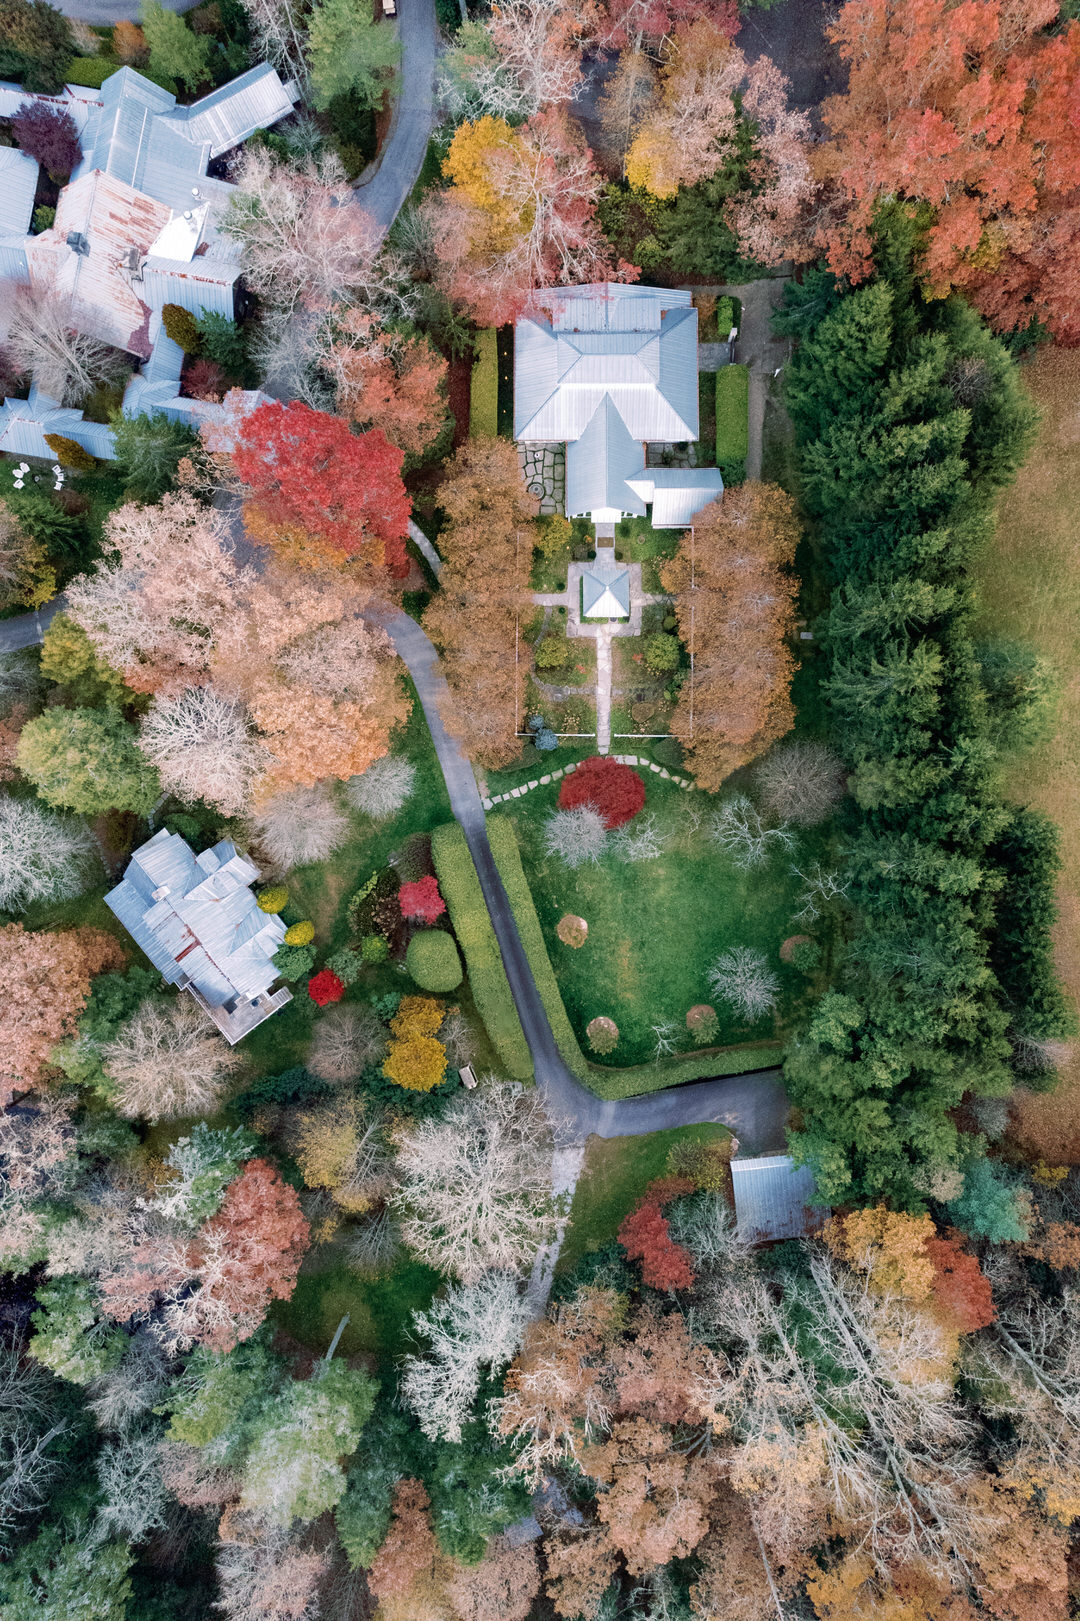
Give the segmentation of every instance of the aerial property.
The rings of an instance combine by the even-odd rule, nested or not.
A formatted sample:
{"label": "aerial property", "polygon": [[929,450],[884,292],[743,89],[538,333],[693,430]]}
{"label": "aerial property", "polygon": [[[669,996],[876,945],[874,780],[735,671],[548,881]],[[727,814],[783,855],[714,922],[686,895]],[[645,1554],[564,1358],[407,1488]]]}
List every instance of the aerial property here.
{"label": "aerial property", "polygon": [[598,283],[537,294],[538,309],[518,321],[515,332],[514,435],[520,443],[566,445],[566,517],[589,517],[597,526],[610,526],[625,516],[643,516],[650,505],[653,528],[683,528],[699,510],[723,493],[723,480],[717,468],[650,467],[648,453],[698,440],[697,349],[698,315],[689,290]]}

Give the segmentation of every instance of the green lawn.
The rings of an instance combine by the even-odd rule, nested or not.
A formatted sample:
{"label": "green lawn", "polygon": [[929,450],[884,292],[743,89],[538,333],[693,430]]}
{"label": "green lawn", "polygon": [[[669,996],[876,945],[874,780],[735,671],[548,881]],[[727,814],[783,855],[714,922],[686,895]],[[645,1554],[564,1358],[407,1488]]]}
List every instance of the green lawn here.
{"label": "green lawn", "polygon": [[322,1271],[301,1274],[290,1300],[278,1303],[270,1313],[271,1321],[317,1354],[324,1354],[342,1317],[347,1313],[350,1319],[339,1346],[344,1355],[367,1353],[389,1359],[408,1349],[412,1310],[426,1309],[441,1281],[440,1274],[405,1255],[386,1276],[366,1279],[342,1263]]}
{"label": "green lawn", "polygon": [[558,1272],[572,1268],[583,1254],[614,1238],[620,1225],[649,1183],[666,1173],[668,1156],[673,1146],[683,1140],[707,1141],[730,1136],[728,1128],[715,1124],[699,1124],[638,1136],[603,1139],[591,1136],[587,1145],[584,1168],[575,1191],[566,1237],[558,1263]]}
{"label": "green lawn", "polygon": [[[716,1043],[721,1046],[771,1039],[786,1026],[808,985],[802,975],[779,961],[778,946],[797,929],[790,922],[798,882],[789,875],[790,856],[782,852],[754,874],[742,873],[700,833],[692,833],[690,817],[708,813],[710,802],[649,775],[645,815],[654,814],[666,848],[659,858],[628,865],[607,854],[598,864],[571,871],[558,859],[543,854],[543,821],[555,807],[559,785],[537,789],[524,800],[499,807],[514,824],[547,947],[571,1024],[589,1057],[584,1028],[600,1013],[612,1017],[620,1029],[620,1042],[611,1056],[593,1061],[610,1067],[650,1064],[654,1058],[656,1041],[651,1026],[670,1021],[676,1028],[679,1052],[694,1051],[686,1035],[685,1014],[693,1004],[712,1001],[707,984],[707,969],[721,952],[736,944],[760,948],[782,984],[777,1024],[770,1015],[749,1025],[720,1002],[715,1003],[720,1022]],[[566,911],[585,917],[590,933],[584,948],[563,946],[554,930]]]}

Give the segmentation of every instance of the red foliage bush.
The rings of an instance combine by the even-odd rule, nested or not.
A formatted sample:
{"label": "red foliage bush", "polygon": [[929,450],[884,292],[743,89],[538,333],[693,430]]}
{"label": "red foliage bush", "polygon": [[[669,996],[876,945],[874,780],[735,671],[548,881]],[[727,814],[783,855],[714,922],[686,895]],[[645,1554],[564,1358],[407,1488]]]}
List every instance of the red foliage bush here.
{"label": "red foliage bush", "polygon": [[924,1247],[936,1270],[935,1300],[940,1309],[949,1316],[962,1333],[974,1332],[993,1323],[996,1313],[989,1281],[982,1272],[976,1257],[966,1250],[959,1234],[951,1233],[949,1237],[928,1239]]}
{"label": "red foliage bush", "polygon": [[308,983],[308,993],[319,1008],[340,1001],[344,994],[344,985],[337,975],[327,968],[312,977]]}
{"label": "red foliage bush", "polygon": [[641,811],[645,802],[645,785],[641,776],[634,770],[611,757],[592,756],[585,761],[569,776],[564,778],[559,797],[559,808],[565,810],[574,809],[587,804],[592,806],[601,814],[608,829],[613,829],[629,821]]}
{"label": "red foliage bush", "polygon": [[695,1277],[688,1252],[671,1239],[668,1223],[662,1211],[662,1204],[694,1188],[694,1183],[687,1178],[669,1177],[653,1182],[633,1211],[625,1218],[618,1231],[618,1239],[630,1259],[639,1259],[642,1264],[642,1279],[645,1284],[658,1289],[669,1290],[692,1287]]}
{"label": "red foliage bush", "polygon": [[223,399],[228,387],[224,373],[218,364],[208,358],[198,358],[186,365],[183,374],[183,384],[188,397],[196,400],[220,403]]}
{"label": "red foliage bush", "polygon": [[69,113],[38,101],[27,101],[21,106],[12,119],[12,132],[19,147],[43,166],[57,180],[66,180],[82,156],[77,126]]}
{"label": "red foliage bush", "polygon": [[437,879],[429,875],[418,880],[402,884],[399,891],[399,904],[403,918],[415,918],[429,923],[446,911],[446,904],[439,891]]}

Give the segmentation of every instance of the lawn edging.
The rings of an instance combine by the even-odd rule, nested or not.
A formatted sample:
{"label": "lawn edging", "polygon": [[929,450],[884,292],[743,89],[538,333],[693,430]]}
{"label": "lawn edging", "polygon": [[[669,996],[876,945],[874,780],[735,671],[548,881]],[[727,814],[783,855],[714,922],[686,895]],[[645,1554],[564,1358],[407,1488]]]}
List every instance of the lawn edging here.
{"label": "lawn edging", "polygon": [[487,817],[487,831],[492,854],[508,898],[537,989],[549,1021],[557,1047],[568,1068],[598,1097],[610,1101],[641,1095],[698,1080],[742,1074],[775,1066],[780,1060],[784,1044],[776,1041],[696,1053],[657,1064],[640,1065],[625,1069],[611,1069],[591,1064],[583,1053],[566,1012],[521,859],[516,834],[510,819],[498,813]]}
{"label": "lawn edging", "polygon": [[464,831],[456,821],[436,828],[432,834],[432,859],[454,931],[464,955],[473,999],[494,1048],[512,1078],[524,1081],[533,1077],[533,1065]]}

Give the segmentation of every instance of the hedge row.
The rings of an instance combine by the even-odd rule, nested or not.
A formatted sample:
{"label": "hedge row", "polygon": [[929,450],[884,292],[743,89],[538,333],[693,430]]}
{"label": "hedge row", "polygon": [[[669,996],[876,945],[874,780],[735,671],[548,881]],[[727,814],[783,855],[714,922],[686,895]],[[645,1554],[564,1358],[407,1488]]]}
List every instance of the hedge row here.
{"label": "hedge row", "polygon": [[748,451],[748,410],[749,374],[747,366],[734,364],[720,368],[716,374],[716,453],[718,465],[740,461],[745,462]]}
{"label": "hedge row", "polygon": [[475,341],[475,355],[471,379],[470,404],[470,437],[496,436],[498,429],[498,357],[496,328],[486,328],[477,333]]}
{"label": "hedge row", "polygon": [[[120,71],[121,63],[101,56],[86,57],[78,56],[71,61],[65,76],[66,82],[79,87],[99,89],[107,78]],[[139,73],[173,94],[177,94],[177,86],[172,78],[152,72],[144,66],[138,69]]]}
{"label": "hedge row", "polygon": [[464,953],[473,998],[491,1041],[511,1077],[524,1081],[533,1076],[532,1060],[519,1019],[473,861],[462,828],[456,822],[436,828],[432,836],[432,860],[459,945]]}
{"label": "hedge row", "polygon": [[780,1063],[782,1044],[775,1041],[721,1051],[703,1052],[658,1064],[612,1069],[591,1064],[584,1056],[569,1020],[552,966],[520,855],[511,821],[496,813],[487,817],[487,830],[492,853],[510,903],[526,955],[559,1051],[568,1068],[595,1094],[604,1099],[619,1099],[644,1094],[698,1079],[740,1074]]}

